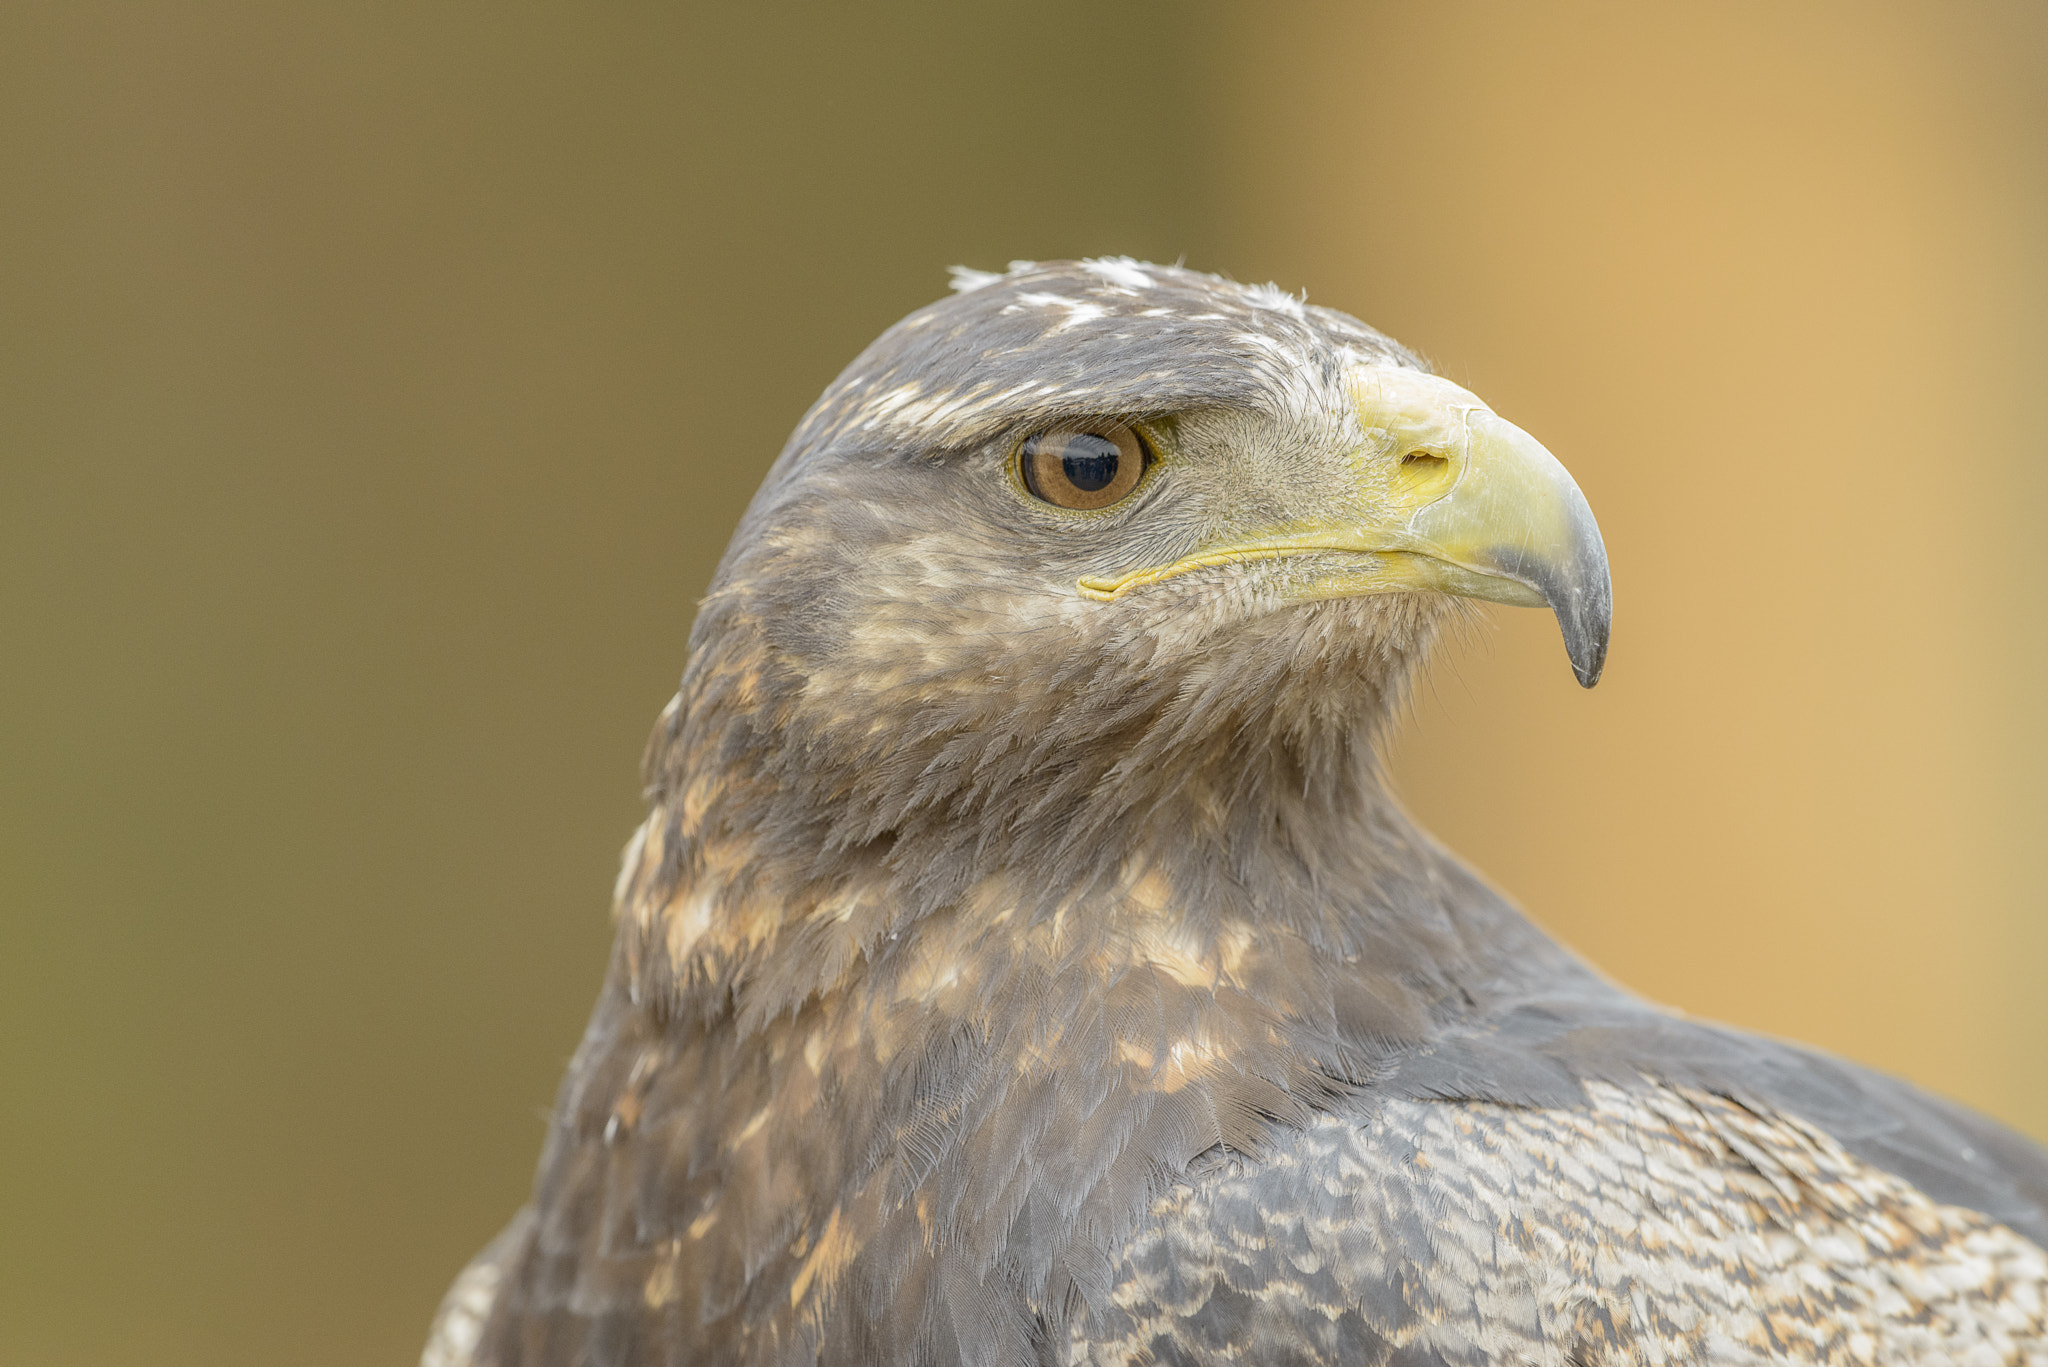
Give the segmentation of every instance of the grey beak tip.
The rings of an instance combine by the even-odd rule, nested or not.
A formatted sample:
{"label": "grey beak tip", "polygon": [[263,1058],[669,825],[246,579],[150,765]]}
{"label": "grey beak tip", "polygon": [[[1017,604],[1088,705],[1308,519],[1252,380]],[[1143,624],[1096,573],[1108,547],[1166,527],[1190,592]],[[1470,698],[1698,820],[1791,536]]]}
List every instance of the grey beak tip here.
{"label": "grey beak tip", "polygon": [[1583,663],[1574,660],[1573,669],[1578,682],[1583,688],[1591,689],[1599,682],[1604,666],[1604,650],[1593,658]]}
{"label": "grey beak tip", "polygon": [[1575,676],[1582,687],[1590,689],[1598,683],[1602,675],[1608,650],[1612,616],[1611,589],[1603,582],[1600,592],[1590,602],[1570,603],[1569,599],[1559,602],[1555,610]]}
{"label": "grey beak tip", "polygon": [[1591,552],[1563,562],[1554,562],[1509,546],[1489,551],[1491,560],[1514,578],[1534,588],[1552,608],[1578,683],[1589,690],[1599,682],[1607,655],[1612,613],[1612,589],[1604,553],[1595,528],[1588,538]]}

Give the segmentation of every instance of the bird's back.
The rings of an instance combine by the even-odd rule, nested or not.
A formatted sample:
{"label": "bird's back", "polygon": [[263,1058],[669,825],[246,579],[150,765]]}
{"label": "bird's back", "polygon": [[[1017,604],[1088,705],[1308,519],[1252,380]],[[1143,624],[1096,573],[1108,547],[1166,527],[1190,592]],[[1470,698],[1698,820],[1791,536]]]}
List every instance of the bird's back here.
{"label": "bird's back", "polygon": [[[2048,1363],[2048,1256],[2037,1241],[2048,1156],[2026,1142],[1872,1075],[1787,1050],[1778,1065],[1789,1074],[1810,1061],[1862,1093],[1861,1137],[1951,1169],[1948,1184],[2004,1209],[2027,1233],[1973,1205],[1949,1203],[1852,1150],[1822,1127],[1756,1095],[1639,1077],[1630,1085],[1588,1080],[1576,1104],[1383,1098],[1316,1119],[1258,1158],[1221,1154],[1153,1204],[1149,1223],[1121,1249],[1115,1283],[1098,1312],[1076,1326],[1068,1361],[1094,1363],[1492,1364]],[[1775,1047],[1729,1035],[1724,1046],[1767,1054]]]}

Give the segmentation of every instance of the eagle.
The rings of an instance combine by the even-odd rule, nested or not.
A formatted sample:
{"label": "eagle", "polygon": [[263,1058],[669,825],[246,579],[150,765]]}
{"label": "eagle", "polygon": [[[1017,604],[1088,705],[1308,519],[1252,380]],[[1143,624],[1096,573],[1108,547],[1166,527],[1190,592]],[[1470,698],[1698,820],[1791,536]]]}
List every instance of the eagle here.
{"label": "eagle", "polygon": [[740,523],[691,629],[686,667],[644,757],[650,813],[623,853],[607,975],[555,1105],[530,1202],[454,1283],[431,1331],[426,1367],[1126,1364],[2048,1364],[2048,1150],[1911,1086],[1800,1047],[1690,1019],[1633,997],[1555,941],[1418,827],[1391,794],[1378,749],[1432,643],[1482,602],[1550,608],[1580,684],[1599,679],[1612,597],[1602,535],[1578,486],[1543,445],[1377,330],[1275,288],[1120,258],[956,271],[955,292],[887,329],[807,412]]}

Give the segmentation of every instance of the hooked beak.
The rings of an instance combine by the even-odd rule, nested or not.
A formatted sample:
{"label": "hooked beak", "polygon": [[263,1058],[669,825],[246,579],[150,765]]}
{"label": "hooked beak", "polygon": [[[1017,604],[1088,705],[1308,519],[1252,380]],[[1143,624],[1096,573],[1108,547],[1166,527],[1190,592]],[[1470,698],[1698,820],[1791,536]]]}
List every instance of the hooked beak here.
{"label": "hooked beak", "polygon": [[1442,378],[1398,366],[1358,366],[1348,380],[1365,442],[1345,457],[1350,467],[1341,494],[1302,525],[1205,549],[1174,563],[1143,569],[1112,579],[1086,577],[1078,586],[1100,600],[1207,565],[1333,551],[1358,553],[1356,562],[1314,577],[1300,592],[1309,599],[1425,589],[1520,606],[1549,606],[1557,618],[1576,677],[1588,689],[1598,681],[1604,664],[1611,619],[1611,585],[1603,540],[1586,499],[1561,464],[1535,439],[1494,413],[1477,396]]}

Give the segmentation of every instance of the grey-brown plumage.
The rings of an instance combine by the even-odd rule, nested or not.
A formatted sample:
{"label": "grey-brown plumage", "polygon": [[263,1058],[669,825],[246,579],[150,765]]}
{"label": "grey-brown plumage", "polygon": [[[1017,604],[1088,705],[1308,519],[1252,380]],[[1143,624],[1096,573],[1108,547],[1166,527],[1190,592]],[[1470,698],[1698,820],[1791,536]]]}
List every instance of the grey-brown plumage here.
{"label": "grey-brown plumage", "polygon": [[[1604,557],[1584,501],[1542,449],[1388,340],[1346,316],[1183,270],[1114,261],[1015,267],[906,318],[858,359],[805,418],[736,534],[692,633],[689,666],[647,754],[653,811],[625,856],[613,962],[560,1098],[530,1206],[451,1290],[426,1361],[445,1365],[667,1364],[2048,1362],[2048,1156],[2024,1140],[1892,1081],[1798,1049],[1666,1015],[1599,979],[1430,841],[1385,793],[1375,737],[1459,596],[1552,605],[1582,682],[1598,677],[1609,612]],[[1134,431],[1150,446],[1142,480],[1109,507],[1056,507],[1019,462],[1039,433]]]}

